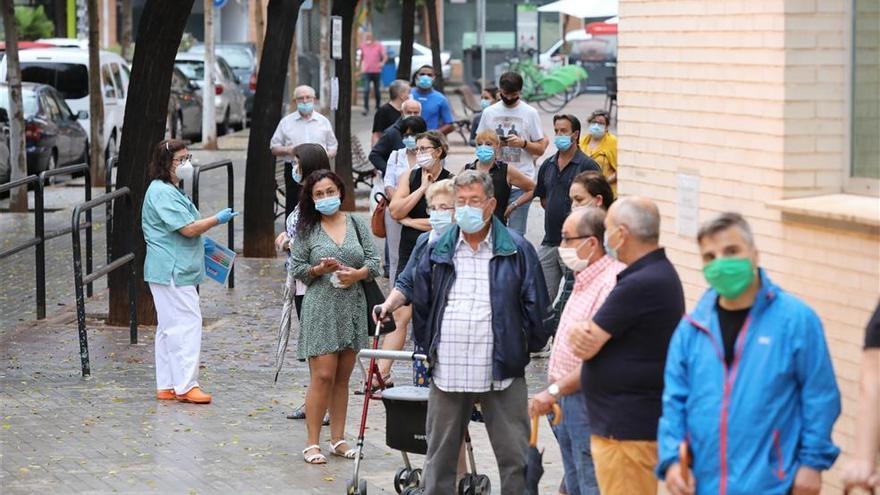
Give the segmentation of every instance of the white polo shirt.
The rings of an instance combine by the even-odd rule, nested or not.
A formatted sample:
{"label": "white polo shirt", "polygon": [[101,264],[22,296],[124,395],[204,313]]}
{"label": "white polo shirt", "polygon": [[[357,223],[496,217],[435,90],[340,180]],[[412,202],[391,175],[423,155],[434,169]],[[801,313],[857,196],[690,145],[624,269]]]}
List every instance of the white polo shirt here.
{"label": "white polo shirt", "polygon": [[307,120],[299,112],[295,111],[282,119],[279,123],[270,141],[270,147],[281,146],[290,146],[294,147],[306,143],[320,144],[329,154],[333,154],[337,151],[338,143],[331,124],[327,118],[320,114],[313,111]]}

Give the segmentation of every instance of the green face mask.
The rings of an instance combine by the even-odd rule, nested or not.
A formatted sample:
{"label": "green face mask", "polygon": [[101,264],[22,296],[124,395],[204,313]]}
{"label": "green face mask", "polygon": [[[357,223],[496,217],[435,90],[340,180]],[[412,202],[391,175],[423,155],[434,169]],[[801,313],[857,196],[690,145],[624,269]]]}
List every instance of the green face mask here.
{"label": "green face mask", "polygon": [[754,270],[750,258],[725,257],[716,259],[711,262],[703,268],[704,275],[708,283],[723,297],[727,299],[734,299],[741,295],[749,286],[753,280],[754,276]]}

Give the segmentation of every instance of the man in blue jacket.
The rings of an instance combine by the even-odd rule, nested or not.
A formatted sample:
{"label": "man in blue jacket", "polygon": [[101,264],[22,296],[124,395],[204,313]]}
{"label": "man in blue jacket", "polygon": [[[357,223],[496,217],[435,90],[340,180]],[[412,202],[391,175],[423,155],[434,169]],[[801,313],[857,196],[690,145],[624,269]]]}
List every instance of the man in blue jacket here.
{"label": "man in blue jacket", "polygon": [[[795,495],[818,494],[821,488],[821,472],[831,467],[840,452],[831,439],[832,427],[840,412],[840,396],[819,317],[805,303],[778,288],[758,265],[758,255],[749,225],[738,213],[724,213],[700,227],[697,239],[703,263],[703,272],[711,288],[704,295],[694,311],[681,321],[670,343],[665,370],[665,384],[658,436],[659,462],[657,472],[672,494],[769,495],[791,493]],[[679,448],[683,441],[693,454],[693,476],[682,475],[688,468],[680,465]]]}
{"label": "man in blue jacket", "polygon": [[424,481],[426,495],[447,495],[454,492],[458,457],[474,403],[480,401],[486,426],[499,467],[502,494],[522,494],[525,490],[526,451],[529,432],[525,367],[529,361],[529,352],[541,349],[550,337],[542,325],[549,302],[536,251],[531,244],[505,226],[493,214],[496,204],[491,177],[487,173],[468,170],[455,177],[455,224],[434,243],[428,245],[415,270],[413,294],[413,326],[415,342],[428,351],[432,375],[426,427],[428,445]]}

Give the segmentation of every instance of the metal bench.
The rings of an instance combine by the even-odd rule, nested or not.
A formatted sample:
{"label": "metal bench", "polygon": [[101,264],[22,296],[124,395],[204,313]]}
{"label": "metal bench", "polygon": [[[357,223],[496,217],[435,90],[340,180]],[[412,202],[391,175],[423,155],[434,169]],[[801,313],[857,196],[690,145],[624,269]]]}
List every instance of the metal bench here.
{"label": "metal bench", "polygon": [[356,136],[351,136],[352,160],[352,170],[354,178],[354,187],[357,188],[358,183],[364,184],[367,188],[372,189],[374,179],[377,173],[377,171],[368,158],[359,140]]}

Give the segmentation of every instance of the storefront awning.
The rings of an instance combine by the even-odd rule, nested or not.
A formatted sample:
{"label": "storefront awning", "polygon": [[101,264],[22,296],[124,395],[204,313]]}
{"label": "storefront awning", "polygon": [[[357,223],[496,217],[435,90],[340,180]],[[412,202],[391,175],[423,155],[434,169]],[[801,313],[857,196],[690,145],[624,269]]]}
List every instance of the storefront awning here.
{"label": "storefront awning", "polygon": [[618,12],[618,0],[560,0],[537,8],[539,12],[557,12],[579,18],[586,18],[609,17],[617,16]]}

